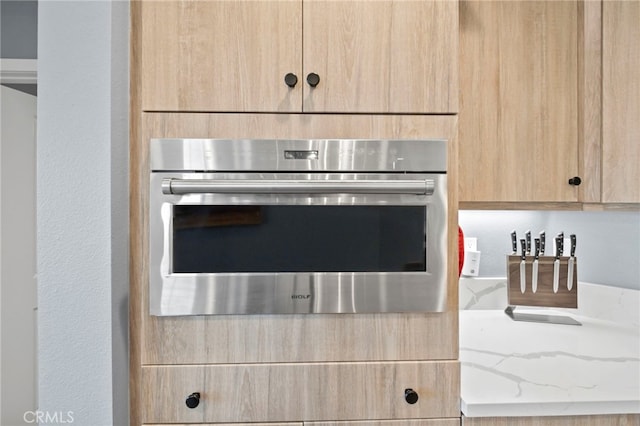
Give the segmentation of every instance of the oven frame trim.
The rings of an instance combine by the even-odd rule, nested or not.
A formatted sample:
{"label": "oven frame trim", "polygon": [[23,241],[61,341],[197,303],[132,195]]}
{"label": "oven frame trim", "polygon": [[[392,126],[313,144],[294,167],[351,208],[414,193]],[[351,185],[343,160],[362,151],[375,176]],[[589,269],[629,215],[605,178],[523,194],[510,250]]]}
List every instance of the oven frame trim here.
{"label": "oven frame trim", "polygon": [[[446,143],[442,140],[405,140],[401,141],[357,140],[274,140],[152,139],[149,211],[149,313],[155,316],[270,314],[321,314],[444,312],[447,304],[447,200]],[[224,204],[349,205],[417,205],[426,208],[426,271],[410,272],[335,272],[187,274],[171,272],[171,204]],[[279,193],[163,194],[162,184],[165,178],[276,181],[281,180],[313,181],[340,180],[433,180],[433,194],[389,193],[385,194],[367,193],[350,194],[340,193]],[[310,159],[297,155],[290,159],[280,155],[282,150],[317,150],[319,154]]]}

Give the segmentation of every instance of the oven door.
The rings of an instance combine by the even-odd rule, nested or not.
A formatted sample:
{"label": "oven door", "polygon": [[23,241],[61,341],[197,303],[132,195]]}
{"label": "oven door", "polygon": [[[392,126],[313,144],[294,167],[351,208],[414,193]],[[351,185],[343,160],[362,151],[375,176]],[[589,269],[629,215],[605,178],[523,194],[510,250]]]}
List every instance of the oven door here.
{"label": "oven door", "polygon": [[228,173],[162,173],[151,174],[150,221],[150,311],[153,315],[336,313],[411,312],[436,312],[444,310],[446,302],[446,174]]}

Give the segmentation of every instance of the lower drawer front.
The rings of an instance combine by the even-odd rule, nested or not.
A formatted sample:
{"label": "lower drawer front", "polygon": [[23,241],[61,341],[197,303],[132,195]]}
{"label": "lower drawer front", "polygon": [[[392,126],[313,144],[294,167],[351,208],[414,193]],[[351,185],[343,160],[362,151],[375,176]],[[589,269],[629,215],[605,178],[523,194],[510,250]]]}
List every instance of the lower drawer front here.
{"label": "lower drawer front", "polygon": [[[460,426],[460,418],[455,419],[431,419],[409,420],[370,421],[319,422],[275,423],[243,423],[223,424],[219,423],[213,424],[200,424],[200,426]],[[189,424],[165,424],[164,425],[156,424],[146,426],[188,426]]]}
{"label": "lower drawer front", "polygon": [[[459,417],[459,365],[457,361],[436,361],[432,362],[338,363],[165,366],[148,366],[142,368],[143,423],[268,422],[286,422],[328,420],[411,419]],[[196,408],[189,408],[185,402],[192,393],[200,394]],[[407,388],[416,393],[406,397]],[[417,402],[408,403],[417,395]]]}
{"label": "lower drawer front", "polygon": [[427,419],[405,420],[372,421],[333,422],[305,422],[303,426],[460,426],[461,421],[459,417],[454,419]]}

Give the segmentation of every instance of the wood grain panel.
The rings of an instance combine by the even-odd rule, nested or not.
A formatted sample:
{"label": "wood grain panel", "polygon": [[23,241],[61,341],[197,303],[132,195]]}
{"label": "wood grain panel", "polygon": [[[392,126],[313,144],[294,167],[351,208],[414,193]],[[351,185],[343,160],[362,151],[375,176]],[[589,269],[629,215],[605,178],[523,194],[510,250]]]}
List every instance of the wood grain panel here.
{"label": "wood grain panel", "polygon": [[606,203],[640,203],[640,1],[603,1],[603,142],[603,162],[602,201]]}
{"label": "wood grain panel", "polygon": [[302,2],[298,0],[244,1],[206,1],[174,0],[170,1],[143,1],[141,18],[138,22],[142,39],[141,60],[142,108],[146,110],[167,111],[240,111],[301,112],[302,84],[290,89],[283,81],[286,73],[295,73],[301,80],[302,60]]}
{"label": "wood grain panel", "polygon": [[460,200],[467,202],[577,202],[579,190],[567,184],[569,178],[578,175],[578,145],[577,53],[578,10],[576,1],[461,1],[460,6]]}
{"label": "wood grain panel", "polygon": [[[271,423],[214,423],[200,423],[199,426],[302,426],[305,424],[302,422],[288,422],[284,423],[280,422],[279,423],[273,422]],[[171,424],[147,424],[147,426],[193,426],[193,423],[173,423]]]}
{"label": "wood grain panel", "polygon": [[567,211],[578,211],[583,209],[583,203],[555,202],[554,203],[542,202],[489,202],[461,201],[458,206],[462,210],[544,210]]}
{"label": "wood grain panel", "polygon": [[129,131],[129,200],[131,207],[129,211],[130,236],[129,249],[129,269],[130,289],[128,313],[129,317],[129,418],[129,424],[134,426],[141,425],[140,397],[140,379],[142,362],[141,355],[142,342],[141,335],[142,325],[136,285],[139,281],[139,271],[144,269],[143,264],[139,255],[140,244],[143,234],[135,231],[139,223],[139,212],[143,209],[140,184],[144,164],[139,161],[142,156],[143,147],[140,143],[142,126],[140,69],[141,36],[140,32],[134,29],[141,19],[141,2],[137,0],[131,1],[130,18],[130,94],[129,117],[130,124]]}
{"label": "wood grain panel", "polygon": [[460,426],[460,421],[459,417],[454,419],[430,419],[408,420],[393,420],[371,421],[334,422],[305,422],[305,425],[312,426]]}
{"label": "wood grain panel", "polygon": [[572,416],[550,417],[497,417],[477,418],[463,417],[462,422],[462,426],[640,426],[640,414],[630,414],[626,415],[611,415],[589,416]]}
{"label": "wood grain panel", "polygon": [[583,208],[584,211],[640,211],[640,203],[611,203],[589,204],[584,203]]}
{"label": "wood grain panel", "polygon": [[[320,364],[260,364],[238,365],[143,367],[142,386],[147,392],[143,401],[143,421],[147,423],[204,422],[252,422],[318,420],[397,419],[408,418],[454,417],[459,415],[459,370],[457,361],[438,362],[342,363]],[[201,392],[200,404],[194,409],[187,408],[184,399],[193,392]],[[420,397],[415,404],[409,404],[403,399],[407,388],[415,390]]]}
{"label": "wood grain panel", "polygon": [[528,256],[525,263],[525,275],[526,285],[525,292],[521,293],[520,282],[520,256],[507,256],[508,301],[510,305],[571,308],[577,308],[578,280],[578,263],[576,258],[574,270],[572,289],[568,289],[567,281],[568,277],[568,257],[561,257],[560,262],[558,276],[559,287],[557,293],[553,292],[554,257],[548,256],[539,257],[537,291],[533,294],[532,287],[532,268],[533,256]]}
{"label": "wood grain panel", "polygon": [[458,109],[458,61],[456,53],[458,45],[458,1],[387,1],[331,1],[306,1],[303,8],[304,38],[304,75],[313,72],[320,76],[320,83],[315,89],[304,83],[304,112],[387,113],[455,113]]}
{"label": "wood grain panel", "polygon": [[410,360],[443,359],[458,359],[457,268],[449,266],[447,312],[435,314],[308,315],[156,317],[148,316],[147,223],[148,172],[148,141],[151,137],[294,138],[416,138],[441,137],[450,140],[449,163],[450,167],[449,182],[449,265],[457,266],[457,200],[455,187],[456,147],[456,116],[377,116],[321,115],[171,114],[144,114],[144,131],[139,143],[139,171],[131,176],[136,179],[137,197],[131,200],[132,212],[132,251],[135,257],[132,267],[132,283],[131,302],[139,307],[136,313],[141,329],[131,331],[142,340],[142,364],[181,364],[263,362]]}
{"label": "wood grain panel", "polygon": [[358,421],[342,422],[338,421],[328,422],[305,422],[305,426],[460,426],[460,418],[450,419],[430,419],[408,420],[398,420],[376,421]]}
{"label": "wood grain panel", "polygon": [[579,106],[578,108],[579,174],[583,181],[579,188],[580,200],[587,203],[597,203],[601,201],[602,147],[602,1],[580,1],[578,5],[578,95]]}
{"label": "wood grain panel", "polygon": [[[310,426],[460,426],[460,418],[453,419],[430,419],[408,420],[367,421],[338,421],[326,422],[272,423],[217,423],[201,424],[201,426],[303,426],[301,425]],[[188,424],[154,424],[148,426],[188,426]]]}

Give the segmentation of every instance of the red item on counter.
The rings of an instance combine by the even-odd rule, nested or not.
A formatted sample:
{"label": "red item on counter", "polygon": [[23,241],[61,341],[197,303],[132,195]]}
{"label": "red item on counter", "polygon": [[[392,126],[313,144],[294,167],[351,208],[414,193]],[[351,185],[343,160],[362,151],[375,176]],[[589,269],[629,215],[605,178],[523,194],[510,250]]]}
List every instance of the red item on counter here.
{"label": "red item on counter", "polygon": [[458,228],[459,231],[458,234],[459,264],[459,277],[460,277],[464,262],[464,237],[463,232],[460,226]]}

